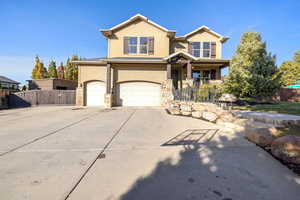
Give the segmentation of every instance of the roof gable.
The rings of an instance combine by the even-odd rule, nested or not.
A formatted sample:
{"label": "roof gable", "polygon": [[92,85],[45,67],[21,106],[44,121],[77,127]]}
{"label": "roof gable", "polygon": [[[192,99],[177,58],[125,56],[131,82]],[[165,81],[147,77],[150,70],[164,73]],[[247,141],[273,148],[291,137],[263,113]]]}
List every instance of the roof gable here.
{"label": "roof gable", "polygon": [[183,36],[177,37],[177,39],[182,39],[184,40],[202,31],[204,31],[213,35],[218,38],[219,38],[219,39],[222,43],[228,40],[230,38],[228,37],[222,36],[222,35],[210,29],[210,28],[206,26],[202,26],[198,28],[193,31],[188,33]]}
{"label": "roof gable", "polygon": [[0,76],[0,82],[10,83],[15,84],[19,84],[19,82],[15,81],[4,76]]}
{"label": "roof gable", "polygon": [[138,14],[121,23],[109,29],[103,29],[99,31],[106,37],[110,37],[113,33],[113,32],[121,29],[125,27],[138,20],[140,20],[144,21],[157,28],[168,33],[168,35],[174,37],[176,32],[177,31],[169,30],[162,26],[157,24],[154,22],[150,20],[146,17],[140,14]]}

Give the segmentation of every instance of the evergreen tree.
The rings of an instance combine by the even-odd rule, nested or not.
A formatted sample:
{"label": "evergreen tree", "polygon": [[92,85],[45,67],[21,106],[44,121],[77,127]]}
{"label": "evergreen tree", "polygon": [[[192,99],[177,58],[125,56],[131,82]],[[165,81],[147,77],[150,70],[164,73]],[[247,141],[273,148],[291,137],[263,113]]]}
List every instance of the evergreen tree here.
{"label": "evergreen tree", "polygon": [[65,72],[63,63],[62,61],[59,67],[58,66],[57,75],[58,79],[65,79],[65,75],[64,77]]}
{"label": "evergreen tree", "polygon": [[76,64],[72,63],[72,61],[79,60],[78,56],[74,55],[72,57],[67,59],[67,61],[65,71],[65,78],[68,80],[78,80],[78,66]]}
{"label": "evergreen tree", "polygon": [[50,61],[48,68],[48,72],[49,78],[57,78],[57,72],[56,65],[55,61]]}
{"label": "evergreen tree", "polygon": [[266,44],[262,42],[260,34],[255,32],[247,32],[242,35],[240,43],[236,51],[235,55],[232,59],[230,68],[230,72],[228,76],[225,81],[225,91],[233,94],[239,97],[248,97],[257,98],[261,100],[269,98],[276,94],[276,92],[281,88],[280,74],[275,64],[275,57],[266,51]]}

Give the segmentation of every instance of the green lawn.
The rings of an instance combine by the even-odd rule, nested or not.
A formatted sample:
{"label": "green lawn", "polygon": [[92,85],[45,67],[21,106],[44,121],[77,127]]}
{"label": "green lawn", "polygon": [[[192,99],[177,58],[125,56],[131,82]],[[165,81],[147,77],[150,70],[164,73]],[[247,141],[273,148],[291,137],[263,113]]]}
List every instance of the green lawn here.
{"label": "green lawn", "polygon": [[245,110],[258,111],[271,112],[289,114],[300,115],[300,102],[278,102],[280,103],[269,104],[265,104],[249,106],[234,106],[233,109],[240,110]]}

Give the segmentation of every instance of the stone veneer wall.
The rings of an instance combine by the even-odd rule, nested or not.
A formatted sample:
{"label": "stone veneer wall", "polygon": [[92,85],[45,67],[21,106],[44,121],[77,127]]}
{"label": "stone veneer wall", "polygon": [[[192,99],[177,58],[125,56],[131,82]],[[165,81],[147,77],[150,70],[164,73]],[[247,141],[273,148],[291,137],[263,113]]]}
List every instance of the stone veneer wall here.
{"label": "stone veneer wall", "polygon": [[170,100],[171,102],[174,98],[172,91],[173,87],[172,79],[169,79],[165,81],[161,84],[161,106],[166,107],[168,107]]}
{"label": "stone veneer wall", "polygon": [[76,105],[79,106],[84,106],[84,91],[83,87],[78,87],[76,90]]}

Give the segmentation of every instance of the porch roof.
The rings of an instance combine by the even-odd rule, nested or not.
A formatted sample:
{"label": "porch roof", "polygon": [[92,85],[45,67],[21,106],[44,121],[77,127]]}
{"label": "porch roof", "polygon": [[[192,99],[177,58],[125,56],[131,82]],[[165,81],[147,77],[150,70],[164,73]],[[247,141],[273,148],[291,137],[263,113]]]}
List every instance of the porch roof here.
{"label": "porch roof", "polygon": [[186,58],[186,59],[191,60],[191,64],[216,64],[229,66],[231,60],[227,59],[221,59],[201,58],[197,58],[186,52],[183,52],[179,51],[181,52],[176,52],[167,57],[163,58],[164,57],[114,57],[110,58],[104,57],[100,58],[84,59],[75,61],[71,61],[74,63],[81,64],[103,65],[104,65],[108,63],[145,63],[162,64],[166,64],[172,58],[181,55]]}

